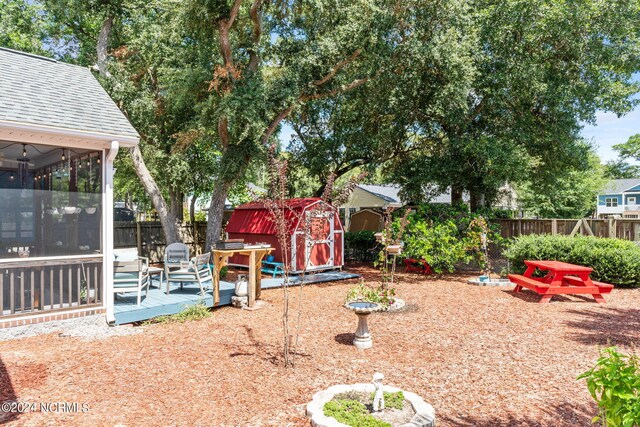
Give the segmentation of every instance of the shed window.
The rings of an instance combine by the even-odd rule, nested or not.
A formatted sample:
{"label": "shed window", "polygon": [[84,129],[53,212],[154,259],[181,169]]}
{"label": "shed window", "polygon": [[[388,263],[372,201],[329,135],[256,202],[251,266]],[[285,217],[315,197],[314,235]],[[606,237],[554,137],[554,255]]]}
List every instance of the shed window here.
{"label": "shed window", "polygon": [[618,205],[618,199],[616,198],[605,198],[605,201],[606,207],[617,207]]}

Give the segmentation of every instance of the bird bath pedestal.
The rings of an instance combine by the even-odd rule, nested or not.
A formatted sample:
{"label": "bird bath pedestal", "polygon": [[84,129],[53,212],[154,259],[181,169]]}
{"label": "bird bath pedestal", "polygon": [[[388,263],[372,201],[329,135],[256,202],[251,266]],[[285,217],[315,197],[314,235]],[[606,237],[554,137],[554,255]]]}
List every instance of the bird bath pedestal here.
{"label": "bird bath pedestal", "polygon": [[379,304],[370,302],[359,301],[346,304],[346,308],[355,312],[358,317],[358,327],[355,333],[355,337],[353,343],[358,349],[366,349],[372,347],[372,341],[370,332],[368,328],[367,318],[372,312],[376,311],[380,308]]}

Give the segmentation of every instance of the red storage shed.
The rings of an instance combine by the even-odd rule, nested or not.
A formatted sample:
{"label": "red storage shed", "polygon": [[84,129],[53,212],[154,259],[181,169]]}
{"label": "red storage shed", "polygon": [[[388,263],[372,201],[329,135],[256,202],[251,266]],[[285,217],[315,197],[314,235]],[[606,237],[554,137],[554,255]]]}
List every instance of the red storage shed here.
{"label": "red storage shed", "polygon": [[[307,265],[306,271],[316,271],[339,268],[343,267],[344,235],[344,229],[337,214],[337,210],[319,198],[296,198],[287,200],[285,212],[286,221],[289,226],[290,245],[288,257],[292,273],[298,273],[304,271]],[[267,243],[274,247],[273,254],[276,262],[284,262],[283,250],[278,241],[275,224],[268,210],[262,202],[253,202],[236,207],[229,220],[226,230],[229,239],[244,239],[245,244]],[[248,260],[247,256],[235,256],[230,259],[230,263],[235,264],[248,265]],[[307,234],[304,230],[307,217],[310,221],[311,227]]]}

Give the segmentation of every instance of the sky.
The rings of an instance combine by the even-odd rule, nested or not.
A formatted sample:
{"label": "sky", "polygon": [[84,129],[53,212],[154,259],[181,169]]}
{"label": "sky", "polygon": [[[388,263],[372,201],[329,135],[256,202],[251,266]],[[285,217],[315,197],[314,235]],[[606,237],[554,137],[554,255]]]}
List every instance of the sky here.
{"label": "sky", "polygon": [[617,154],[612,148],[613,145],[626,142],[630,136],[640,133],[640,107],[636,107],[636,109],[625,116],[618,118],[615,114],[601,112],[597,114],[597,126],[586,125],[582,131],[582,136],[594,142],[597,148],[597,153],[603,162],[617,159]]}

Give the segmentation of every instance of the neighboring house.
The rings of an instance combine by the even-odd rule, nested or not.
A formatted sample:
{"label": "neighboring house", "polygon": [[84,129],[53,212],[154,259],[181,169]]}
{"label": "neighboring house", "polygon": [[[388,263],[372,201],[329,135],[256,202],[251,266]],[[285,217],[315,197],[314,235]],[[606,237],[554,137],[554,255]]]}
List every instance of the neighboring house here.
{"label": "neighboring house", "polygon": [[0,328],[97,313],[105,313],[108,321],[114,321],[113,266],[113,162],[120,148],[134,147],[139,141],[138,134],[99,83],[88,68],[62,63],[48,58],[0,48]]}
{"label": "neighboring house", "polygon": [[[399,195],[401,187],[397,185],[363,185],[356,186],[347,203],[339,207],[339,214],[346,230],[351,231],[377,231],[382,229],[383,225],[383,212],[389,208],[398,208],[407,204]],[[451,204],[451,194],[449,189],[441,194],[430,198],[430,203],[439,204]],[[463,200],[468,203],[468,195],[464,194]]]}
{"label": "neighboring house", "polygon": [[605,218],[611,216],[620,216],[630,218],[640,218],[640,178],[634,179],[623,179],[611,180],[605,189],[597,197],[597,218]]}

